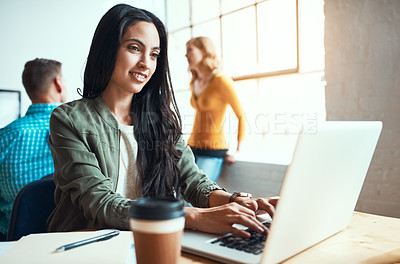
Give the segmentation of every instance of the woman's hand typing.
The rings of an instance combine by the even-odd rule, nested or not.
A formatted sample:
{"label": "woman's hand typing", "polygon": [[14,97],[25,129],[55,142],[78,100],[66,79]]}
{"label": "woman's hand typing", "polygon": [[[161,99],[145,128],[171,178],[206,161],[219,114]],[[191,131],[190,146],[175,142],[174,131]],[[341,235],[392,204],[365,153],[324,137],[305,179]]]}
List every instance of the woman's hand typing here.
{"label": "woman's hand typing", "polygon": [[185,207],[186,215],[185,229],[194,229],[205,232],[220,234],[232,233],[232,234],[244,237],[250,237],[249,233],[233,226],[233,224],[241,224],[259,233],[268,232],[268,229],[261,223],[257,220],[255,211],[245,207],[237,203],[229,203],[224,205],[208,208]]}
{"label": "woman's hand typing", "polygon": [[233,201],[243,206],[252,210],[257,214],[267,213],[273,218],[275,211],[275,209],[280,197],[276,196],[274,197],[258,198],[238,197]]}

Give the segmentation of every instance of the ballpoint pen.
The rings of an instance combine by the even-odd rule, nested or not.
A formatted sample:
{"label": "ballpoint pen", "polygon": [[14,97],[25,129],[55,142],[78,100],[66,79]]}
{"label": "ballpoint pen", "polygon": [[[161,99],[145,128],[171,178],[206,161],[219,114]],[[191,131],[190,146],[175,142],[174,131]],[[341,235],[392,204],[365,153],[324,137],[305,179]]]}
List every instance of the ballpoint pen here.
{"label": "ballpoint pen", "polygon": [[78,247],[84,245],[95,242],[107,240],[115,236],[119,235],[120,231],[118,230],[117,230],[112,231],[112,232],[98,236],[91,238],[79,241],[61,246],[56,249],[55,252],[59,252],[64,251]]}

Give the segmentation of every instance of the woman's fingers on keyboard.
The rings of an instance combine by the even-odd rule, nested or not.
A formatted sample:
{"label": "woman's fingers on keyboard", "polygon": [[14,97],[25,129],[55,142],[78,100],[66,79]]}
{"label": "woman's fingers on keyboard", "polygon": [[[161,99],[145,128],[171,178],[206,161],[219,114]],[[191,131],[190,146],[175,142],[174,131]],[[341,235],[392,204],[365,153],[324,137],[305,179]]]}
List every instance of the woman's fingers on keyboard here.
{"label": "woman's fingers on keyboard", "polygon": [[[254,231],[258,233],[264,233],[268,232],[268,229],[260,222],[254,217],[253,216],[235,215],[236,216],[232,216],[232,225],[235,224],[239,224],[245,226]],[[232,227],[232,232],[235,232],[242,235],[243,237],[243,234],[247,233],[246,236],[247,238],[250,234],[249,233],[244,230],[240,231],[235,231],[238,229],[233,226]]]}
{"label": "woman's fingers on keyboard", "polygon": [[256,219],[256,215],[254,211],[236,203],[230,203],[225,205],[208,208],[191,208],[187,210],[187,222],[186,227],[191,228],[192,226],[201,231],[220,234],[230,233],[244,237],[248,237],[251,235],[244,230],[241,230],[232,225],[237,224],[242,225],[258,233],[264,233],[268,230],[263,224]]}
{"label": "woman's fingers on keyboard", "polygon": [[230,233],[236,236],[239,236],[244,238],[248,238],[252,235],[250,233],[244,230],[233,227],[232,228],[232,229]]}
{"label": "woman's fingers on keyboard", "polygon": [[267,212],[272,218],[275,212],[275,208],[279,200],[279,197],[271,197],[269,198],[257,198],[256,201],[258,205],[258,210],[262,210]]}
{"label": "woman's fingers on keyboard", "polygon": [[[268,228],[259,221],[257,220],[255,212],[252,210],[236,203],[230,203],[228,205],[232,211],[232,215],[230,216],[231,222],[232,225],[235,224],[240,224],[249,228],[254,231],[258,233],[266,233],[268,232]],[[231,232],[235,232],[241,236],[247,235],[246,236],[246,237],[250,236],[250,234],[244,230],[240,230],[232,226],[230,233]]]}

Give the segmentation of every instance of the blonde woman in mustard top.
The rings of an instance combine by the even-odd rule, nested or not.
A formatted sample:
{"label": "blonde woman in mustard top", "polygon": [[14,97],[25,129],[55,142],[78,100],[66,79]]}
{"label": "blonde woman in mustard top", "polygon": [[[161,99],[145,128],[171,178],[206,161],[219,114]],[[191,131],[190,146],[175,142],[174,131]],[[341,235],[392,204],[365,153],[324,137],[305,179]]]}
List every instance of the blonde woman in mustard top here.
{"label": "blonde woman in mustard top", "polygon": [[195,157],[195,161],[199,168],[203,170],[208,177],[213,181],[217,181],[224,161],[230,164],[235,162],[234,155],[227,152],[229,147],[223,129],[226,109],[229,104],[238,118],[237,151],[238,151],[245,132],[245,121],[243,111],[234,89],[233,80],[228,76],[219,71],[220,67],[220,63],[216,55],[215,48],[211,40],[206,37],[197,37],[188,41],[186,45],[187,50],[186,55],[192,75],[190,86],[192,93],[191,100],[191,104],[196,110],[196,114],[193,129],[187,144],[192,148]]}

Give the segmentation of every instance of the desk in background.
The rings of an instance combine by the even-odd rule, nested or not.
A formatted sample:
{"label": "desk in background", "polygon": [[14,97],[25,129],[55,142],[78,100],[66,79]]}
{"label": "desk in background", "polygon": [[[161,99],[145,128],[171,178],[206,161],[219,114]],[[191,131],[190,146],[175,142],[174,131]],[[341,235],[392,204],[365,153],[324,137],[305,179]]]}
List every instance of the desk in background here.
{"label": "desk in background", "polygon": [[[335,264],[339,263],[344,264],[354,264],[358,263],[369,264],[379,264],[400,263],[400,219],[355,212],[348,228],[310,248],[283,262],[285,264],[322,264]],[[213,261],[186,253],[182,253],[182,258],[180,264],[187,264],[198,263],[213,264],[218,262]]]}

